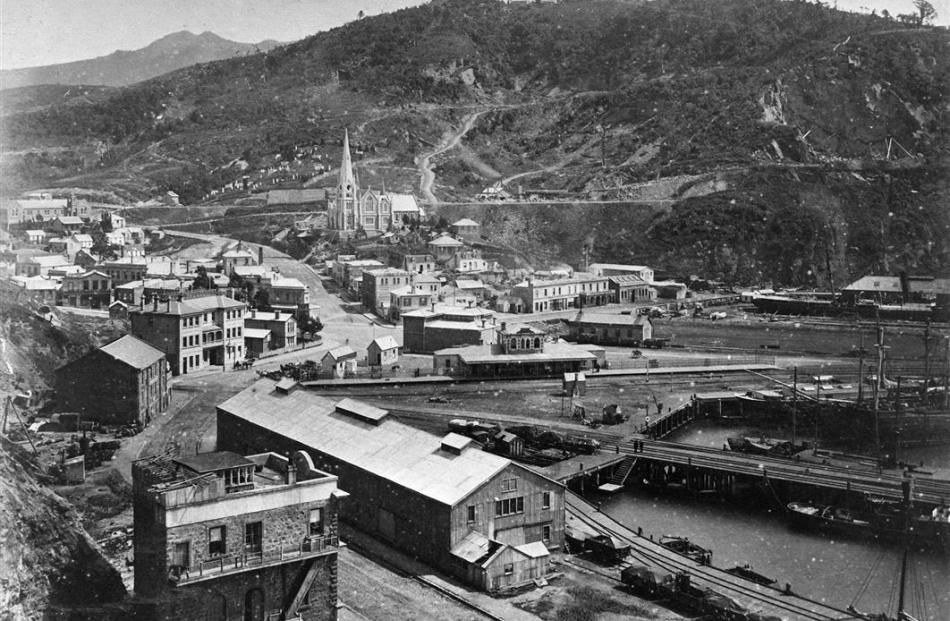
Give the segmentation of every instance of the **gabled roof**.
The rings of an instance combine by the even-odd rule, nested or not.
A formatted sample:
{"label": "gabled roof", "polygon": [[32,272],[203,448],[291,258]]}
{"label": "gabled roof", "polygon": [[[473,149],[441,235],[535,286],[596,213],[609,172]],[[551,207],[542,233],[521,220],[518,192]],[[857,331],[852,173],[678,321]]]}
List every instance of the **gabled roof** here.
{"label": "gabled roof", "polygon": [[356,357],[356,352],[349,345],[345,345],[330,350],[325,354],[324,358],[329,357],[332,359],[337,361]]}
{"label": "gabled roof", "polygon": [[312,448],[334,459],[345,462],[385,480],[449,506],[453,506],[463,500],[512,464],[509,460],[474,448],[468,448],[457,454],[442,449],[442,438],[404,424],[390,417],[382,417],[374,423],[338,411],[333,401],[309,391],[299,389],[286,394],[277,393],[272,380],[263,379],[218,406],[219,410]]}
{"label": "gabled roof", "polygon": [[154,347],[148,343],[130,335],[126,335],[100,348],[101,352],[136,369],[142,369],[150,366],[165,356],[164,352]]}
{"label": "gabled roof", "polygon": [[389,197],[391,201],[391,207],[393,212],[402,211],[420,211],[420,210],[414,196],[410,194],[398,194],[390,193]]}
{"label": "gabled roof", "polygon": [[429,242],[429,245],[440,246],[445,246],[460,247],[465,245],[463,243],[447,235],[443,235]]}
{"label": "gabled roof", "polygon": [[71,236],[73,240],[83,243],[92,243],[93,239],[91,235],[87,234],[77,233]]}
{"label": "gabled roof", "polygon": [[386,336],[378,337],[371,342],[371,346],[374,345],[380,349],[384,351],[386,350],[398,348],[398,343],[393,336],[387,335]]}
{"label": "gabled roof", "polygon": [[480,226],[478,223],[468,218],[463,218],[453,223],[453,226]]}
{"label": "gabled roof", "polygon": [[84,224],[83,220],[77,216],[60,216],[54,219],[58,221],[62,224],[74,225],[75,224],[81,225]]}
{"label": "gabled roof", "polygon": [[631,326],[650,324],[650,319],[645,315],[636,315],[632,314],[628,315],[620,314],[598,313],[591,313],[584,311],[577,314],[573,319],[568,321],[568,323],[579,323],[605,325],[627,325]]}
{"label": "gabled roof", "polygon": [[626,275],[607,276],[608,280],[613,283],[618,285],[625,286],[648,285],[648,283],[639,276],[635,274],[624,274]]}
{"label": "gabled roof", "polygon": [[420,283],[439,283],[442,281],[436,276],[430,272],[425,272],[427,273],[413,275],[413,282],[417,284]]}
{"label": "gabled roof", "polygon": [[477,280],[467,279],[457,280],[455,285],[458,289],[467,290],[475,290],[482,289],[486,286],[481,281]]}

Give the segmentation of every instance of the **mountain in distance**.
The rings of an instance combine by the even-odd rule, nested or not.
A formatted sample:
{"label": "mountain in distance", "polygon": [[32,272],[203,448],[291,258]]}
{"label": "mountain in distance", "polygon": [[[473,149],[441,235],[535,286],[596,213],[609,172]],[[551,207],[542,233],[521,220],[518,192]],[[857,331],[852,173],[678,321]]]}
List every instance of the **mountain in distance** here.
{"label": "mountain in distance", "polygon": [[268,39],[259,43],[242,43],[228,40],[208,31],[198,34],[187,31],[179,31],[165,36],[140,49],[132,51],[119,50],[105,56],[59,64],[0,71],[0,90],[26,86],[56,84],[65,85],[99,85],[119,87],[137,83],[190,65],[225,59],[270,50],[282,43]]}
{"label": "mountain in distance", "polygon": [[440,206],[432,211],[447,218],[473,217],[500,246],[520,249],[532,265],[582,264],[585,245],[591,261],[651,264],[675,274],[697,274],[731,283],[768,282],[792,286],[834,286],[867,272],[950,273],[950,61],[947,28],[912,27],[886,17],[847,13],[815,2],[770,0],[655,0],[646,4],[614,0],[511,5],[491,0],[445,0],[362,20],[266,52],[191,66],[109,93],[85,93],[43,108],[30,98],[4,116],[0,175],[9,191],[55,187],[111,191],[135,201],[171,189],[192,205],[246,173],[231,164],[239,158],[257,171],[307,145],[336,161],[343,128],[372,155],[359,165],[364,185],[409,188],[417,181],[417,163],[436,150],[434,194],[443,201],[465,201],[498,182],[517,192],[611,199],[619,203],[464,207]]}

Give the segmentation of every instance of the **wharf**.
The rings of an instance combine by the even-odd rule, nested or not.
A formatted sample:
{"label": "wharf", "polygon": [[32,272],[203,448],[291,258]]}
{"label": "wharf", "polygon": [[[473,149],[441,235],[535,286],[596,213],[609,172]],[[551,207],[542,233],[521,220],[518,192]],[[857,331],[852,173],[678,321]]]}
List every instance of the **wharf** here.
{"label": "wharf", "polygon": [[578,455],[542,468],[535,469],[545,476],[561,483],[568,484],[574,480],[595,477],[595,487],[600,484],[600,474],[604,472],[611,472],[629,457],[623,453],[610,453],[598,451],[590,455]]}
{"label": "wharf", "polygon": [[697,489],[702,489],[704,474],[731,477],[743,476],[769,483],[779,482],[815,488],[821,488],[858,493],[900,500],[903,496],[903,485],[906,480],[910,483],[914,502],[933,506],[946,502],[950,497],[950,480],[936,478],[927,473],[861,470],[832,463],[811,463],[691,445],[653,440],[646,440],[640,451],[635,451],[632,442],[620,442],[617,450],[645,461],[682,469],[685,480]]}
{"label": "wharf", "polygon": [[733,575],[713,566],[703,565],[675,553],[646,538],[605,514],[580,496],[568,491],[565,496],[567,512],[567,524],[581,531],[594,531],[614,537],[631,546],[632,562],[645,565],[660,573],[670,573],[678,571],[688,571],[692,582],[700,588],[706,587],[734,600],[740,605],[753,611],[786,619],[807,619],[816,621],[858,619],[855,615],[842,608],[831,606],[792,592],[787,594],[778,588],[759,585]]}

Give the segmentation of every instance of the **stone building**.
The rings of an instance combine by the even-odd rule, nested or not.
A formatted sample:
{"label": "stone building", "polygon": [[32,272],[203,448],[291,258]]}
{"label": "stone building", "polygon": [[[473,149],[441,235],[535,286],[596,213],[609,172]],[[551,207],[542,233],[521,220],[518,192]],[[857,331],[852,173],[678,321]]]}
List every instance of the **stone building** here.
{"label": "stone building", "polygon": [[213,365],[228,368],[245,357],[243,334],[246,304],[224,296],[212,294],[183,300],[160,300],[155,296],[150,305],[144,304],[129,310],[132,334],[165,352],[170,364],[172,372],[176,375],[189,373]]}
{"label": "stone building", "polygon": [[78,412],[86,419],[109,424],[147,424],[151,418],[165,411],[170,403],[170,388],[168,382],[168,364],[162,351],[133,336],[126,335],[59,368],[55,371],[57,400],[62,410]]}
{"label": "stone building", "polygon": [[383,540],[409,554],[484,590],[499,590],[543,578],[550,569],[548,551],[562,545],[565,519],[563,486],[505,458],[481,451],[470,439],[451,432],[442,438],[406,425],[388,416],[388,411],[349,399],[335,402],[298,387],[280,391],[274,381],[264,379],[218,406],[217,433],[219,448],[235,451],[303,451],[310,455],[317,467],[337,475],[350,496],[344,518],[356,527]]}
{"label": "stone building", "polygon": [[307,454],[294,454],[292,461],[273,453],[244,455],[223,451],[175,458],[153,457],[132,463],[133,486],[135,619],[170,621],[208,619],[258,621],[274,619],[298,619],[302,621],[334,621],[337,617],[338,512],[345,493],[337,488],[337,477],[315,469]]}

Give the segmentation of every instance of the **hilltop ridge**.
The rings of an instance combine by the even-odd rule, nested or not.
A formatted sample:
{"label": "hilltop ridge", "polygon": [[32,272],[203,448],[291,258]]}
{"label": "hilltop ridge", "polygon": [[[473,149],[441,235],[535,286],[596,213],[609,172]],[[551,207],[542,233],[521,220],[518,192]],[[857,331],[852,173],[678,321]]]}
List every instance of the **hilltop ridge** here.
{"label": "hilltop ridge", "polygon": [[[4,160],[4,172],[14,187],[57,186],[105,188],[136,198],[173,188],[187,203],[196,201],[242,174],[228,164],[237,158],[259,167],[299,145],[336,145],[344,127],[372,152],[373,161],[397,171],[415,167],[415,159],[462,126],[473,111],[481,112],[458,146],[435,157],[435,194],[440,200],[469,199],[487,185],[514,178],[512,185],[596,199],[659,200],[668,207],[635,227],[608,219],[595,223],[594,259],[650,261],[678,273],[700,272],[729,281],[774,279],[784,284],[821,284],[869,269],[939,271],[950,267],[950,224],[945,210],[950,122],[950,36],[944,28],[913,28],[882,17],[853,14],[799,0],[658,0],[646,4],[615,1],[512,5],[490,0],[447,0],[365,19],[262,53],[188,67],[96,99],[7,114],[5,148],[19,153]],[[573,261],[576,250],[560,235],[571,223],[526,217],[535,225],[524,234],[547,254]]]}

